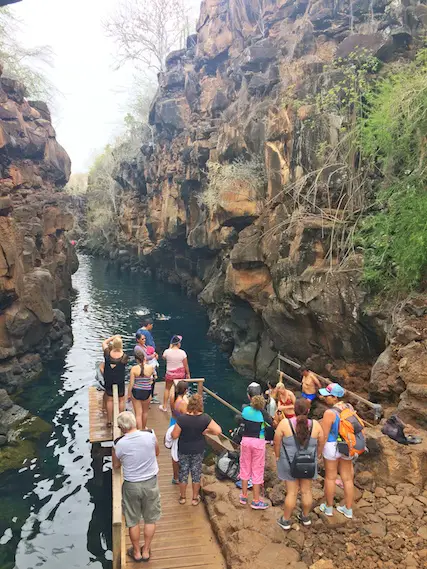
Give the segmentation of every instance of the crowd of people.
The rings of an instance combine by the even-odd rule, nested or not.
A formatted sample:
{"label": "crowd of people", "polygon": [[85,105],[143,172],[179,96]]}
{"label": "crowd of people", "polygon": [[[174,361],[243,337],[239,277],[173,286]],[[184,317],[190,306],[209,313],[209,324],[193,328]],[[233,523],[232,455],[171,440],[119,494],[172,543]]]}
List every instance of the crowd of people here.
{"label": "crowd of people", "polygon": [[[242,412],[242,433],[240,457],[240,473],[241,485],[240,504],[248,505],[248,488],[249,480],[253,485],[253,499],[250,504],[253,509],[267,509],[270,504],[259,496],[264,482],[265,458],[265,445],[268,440],[273,441],[279,479],[284,481],[286,486],[286,496],[283,514],[277,523],[285,530],[291,529],[291,516],[296,506],[298,494],[301,494],[302,511],[298,518],[305,527],[311,525],[310,512],[313,504],[312,489],[312,480],[318,477],[318,463],[322,462],[325,472],[325,500],[319,508],[327,516],[333,516],[334,497],[338,480],[344,490],[344,504],[337,507],[338,511],[350,520],[353,516],[352,508],[354,493],[354,460],[366,449],[362,422],[351,405],[342,401],[346,391],[338,383],[331,383],[325,388],[320,388],[320,382],[316,375],[308,370],[301,369],[302,396],[298,398],[283,385],[283,373],[279,381],[271,381],[267,392],[263,396],[261,386],[253,382],[248,388],[249,405],[245,405]],[[320,421],[309,418],[312,402],[319,396],[327,407]]]}
{"label": "crowd of people", "polygon": [[[162,403],[156,398],[155,389],[159,366],[159,358],[152,332],[153,322],[148,318],[136,333],[136,343],[133,353],[136,362],[131,368],[127,394],[125,386],[126,367],[129,359],[123,350],[123,343],[120,336],[113,336],[103,342],[104,361],[100,367],[105,383],[104,401],[108,424],[112,422],[113,400],[113,384],[118,385],[120,412],[117,422],[123,436],[115,441],[113,449],[113,467],[123,467],[123,509],[132,544],[128,552],[134,561],[145,562],[150,559],[151,544],[161,512],[160,495],[157,478],[159,446],[155,433],[147,427],[150,403],[159,403],[159,412],[171,411],[170,424],[164,440],[165,446],[171,450],[172,464],[172,484],[179,485],[179,504],[186,504],[189,475],[192,481],[191,504],[196,507],[200,502],[200,487],[206,434],[221,435],[221,428],[204,410],[202,396],[188,394],[190,374],[187,353],[181,348],[182,336],[174,335],[162,356],[166,363],[164,399]],[[239,419],[242,431],[240,450],[240,505],[263,511],[270,506],[264,495],[264,477],[266,454],[266,443],[270,441],[274,448],[278,477],[286,484],[286,496],[283,514],[277,522],[285,530],[290,530],[292,514],[296,507],[298,494],[301,494],[301,512],[297,518],[305,527],[311,524],[310,514],[313,502],[312,491],[312,480],[318,477],[318,463],[322,460],[325,473],[325,500],[319,508],[327,516],[332,516],[337,477],[340,476],[344,490],[344,505],[336,507],[339,512],[351,520],[354,489],[353,458],[364,451],[363,425],[351,405],[342,401],[346,391],[338,384],[331,384],[322,389],[318,376],[309,370],[301,369],[302,393],[298,398],[285,386],[283,373],[277,380],[270,380],[267,392],[258,383],[251,383],[247,390],[249,402],[243,406]],[[328,407],[320,421],[309,418],[312,402],[319,396]],[[140,546],[140,520],[144,520],[144,546]],[[133,412],[125,411],[126,400],[132,404]],[[249,502],[249,488],[253,490]],[[348,428],[348,437],[343,426]]]}

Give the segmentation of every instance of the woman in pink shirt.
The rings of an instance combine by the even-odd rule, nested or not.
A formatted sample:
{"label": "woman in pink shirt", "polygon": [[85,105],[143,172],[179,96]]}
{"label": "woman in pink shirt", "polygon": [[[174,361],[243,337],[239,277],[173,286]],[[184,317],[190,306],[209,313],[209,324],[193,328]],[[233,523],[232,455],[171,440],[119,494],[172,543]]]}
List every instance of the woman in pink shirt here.
{"label": "woman in pink shirt", "polygon": [[178,382],[179,380],[188,379],[190,378],[190,374],[186,352],[181,349],[182,336],[174,335],[171,340],[170,347],[163,352],[163,357],[166,361],[165,387],[163,404],[158,408],[162,411],[166,412],[171,390],[174,381]]}

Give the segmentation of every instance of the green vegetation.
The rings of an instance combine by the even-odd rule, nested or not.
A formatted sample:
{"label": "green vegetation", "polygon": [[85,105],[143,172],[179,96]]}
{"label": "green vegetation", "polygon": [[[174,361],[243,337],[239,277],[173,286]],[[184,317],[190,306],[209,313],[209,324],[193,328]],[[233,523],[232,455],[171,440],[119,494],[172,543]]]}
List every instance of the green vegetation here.
{"label": "green vegetation", "polygon": [[31,417],[18,426],[13,427],[14,434],[13,441],[0,449],[0,473],[10,469],[17,469],[21,468],[25,460],[33,458],[37,455],[37,445],[40,441],[40,438],[49,434],[53,430],[51,426],[39,417]]}
{"label": "green vegetation", "polygon": [[372,206],[373,212],[363,220],[359,235],[359,244],[363,247],[365,259],[364,278],[375,293],[406,293],[418,287],[427,276],[427,155],[427,50],[422,50],[414,61],[389,74],[378,82],[367,97],[367,117],[361,121],[360,146],[371,162],[371,167],[381,178],[380,187]]}

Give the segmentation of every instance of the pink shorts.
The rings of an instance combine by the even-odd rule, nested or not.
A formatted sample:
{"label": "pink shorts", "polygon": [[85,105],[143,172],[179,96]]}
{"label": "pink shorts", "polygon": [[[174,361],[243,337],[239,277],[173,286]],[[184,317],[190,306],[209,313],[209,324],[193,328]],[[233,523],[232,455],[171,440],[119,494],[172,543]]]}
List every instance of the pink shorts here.
{"label": "pink shorts", "polygon": [[250,478],[253,484],[263,484],[264,480],[265,456],[265,440],[256,438],[243,437],[241,443],[240,466],[240,480],[248,481]]}

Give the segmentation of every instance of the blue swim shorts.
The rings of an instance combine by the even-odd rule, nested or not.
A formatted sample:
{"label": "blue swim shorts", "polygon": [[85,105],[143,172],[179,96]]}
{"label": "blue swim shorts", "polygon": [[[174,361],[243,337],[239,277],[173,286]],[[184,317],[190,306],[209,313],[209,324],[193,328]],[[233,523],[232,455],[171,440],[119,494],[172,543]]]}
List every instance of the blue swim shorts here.
{"label": "blue swim shorts", "polygon": [[309,394],[302,392],[301,395],[302,397],[307,399],[311,401],[315,400],[317,396],[317,394]]}

